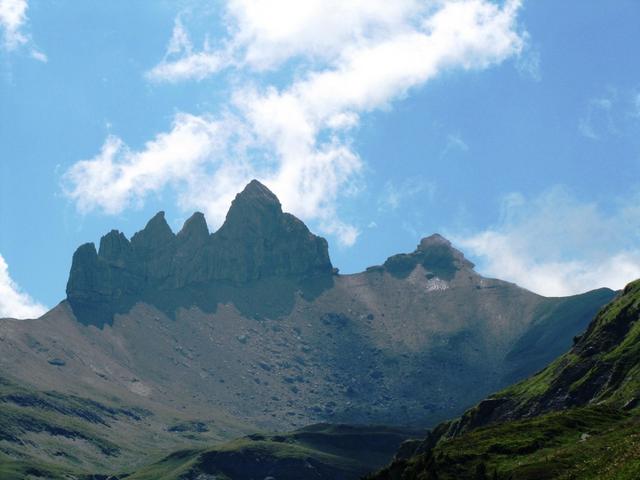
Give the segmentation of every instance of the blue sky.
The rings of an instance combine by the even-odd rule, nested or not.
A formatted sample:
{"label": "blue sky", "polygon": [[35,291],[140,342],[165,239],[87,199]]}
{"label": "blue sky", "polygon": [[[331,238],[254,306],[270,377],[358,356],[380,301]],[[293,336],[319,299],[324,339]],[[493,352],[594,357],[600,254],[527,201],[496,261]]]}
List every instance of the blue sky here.
{"label": "blue sky", "polygon": [[565,295],[603,286],[618,288],[640,275],[640,63],[636,52],[640,41],[640,1],[463,0],[335,1],[73,1],[0,0],[0,316],[31,317],[62,300],[73,249],[117,227],[130,237],[158,210],[164,210],[175,231],[194,210],[205,211],[211,228],[218,227],[234,194],[254,176],[274,190],[288,209],[329,240],[333,263],[344,272],[359,271],[395,253],[413,250],[421,237],[437,231],[446,235],[474,261],[481,273],[509,280],[546,295]]}

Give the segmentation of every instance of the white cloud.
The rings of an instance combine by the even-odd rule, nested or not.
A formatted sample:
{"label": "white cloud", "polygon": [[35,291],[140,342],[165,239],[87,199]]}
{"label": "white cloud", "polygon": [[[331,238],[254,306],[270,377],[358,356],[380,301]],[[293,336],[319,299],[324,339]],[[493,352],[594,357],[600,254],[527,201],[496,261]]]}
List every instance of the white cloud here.
{"label": "white cloud", "polygon": [[26,0],[0,0],[0,27],[2,30],[4,45],[8,50],[16,49],[18,46],[26,44],[28,40],[27,36],[21,31],[22,28],[27,19],[26,13],[28,5]]}
{"label": "white cloud", "polygon": [[[220,223],[232,197],[253,176],[267,184],[281,199],[285,208],[306,220],[316,220],[322,232],[337,236],[343,244],[354,244],[359,230],[338,218],[338,200],[357,191],[363,162],[352,147],[351,133],[366,112],[390,106],[393,101],[448,69],[484,69],[519,53],[524,42],[515,22],[521,1],[508,0],[502,7],[487,0],[413,1],[359,0],[351,2],[332,0],[258,2],[233,0],[227,3],[227,36],[215,50],[206,42],[202,51],[195,51],[180,19],[176,21],[164,60],[147,73],[154,82],[199,79],[228,68],[243,75],[235,76],[229,103],[223,107],[224,115],[209,117],[178,114],[171,132],[160,134],[141,151],[132,153],[116,138],[108,138],[101,154],[72,166],[66,177],[68,194],[84,212],[97,208],[113,214],[170,184],[177,189],[182,207],[204,209],[213,225]],[[263,71],[278,68],[288,61],[297,61],[295,78],[280,88],[265,83]],[[190,124],[208,132],[205,136],[192,135]]]}
{"label": "white cloud", "polygon": [[195,79],[200,80],[220,70],[226,64],[220,53],[211,51],[208,41],[205,41],[202,51],[194,53],[192,43],[179,16],[175,21],[173,32],[164,59],[146,74],[148,79],[155,81],[163,81],[176,82],[187,79]]}
{"label": "white cloud", "polygon": [[533,199],[527,199],[518,193],[508,196],[504,199],[502,220],[497,225],[481,232],[470,235],[453,235],[455,243],[480,260],[479,270],[485,274],[511,281],[543,295],[559,296],[579,293],[604,286],[617,289],[640,276],[640,218],[639,197],[627,198],[607,210],[601,205],[579,201],[561,187],[556,187]]}
{"label": "white cloud", "polygon": [[28,4],[27,0],[0,0],[0,32],[2,35],[2,43],[4,48],[9,51],[13,51],[21,47],[30,45],[30,54],[32,58],[42,62],[47,62],[47,58],[45,54],[37,49],[33,46],[29,35],[24,32],[24,27],[27,21],[27,14]]}
{"label": "white cloud", "polygon": [[230,37],[225,46],[238,63],[256,70],[272,69],[293,58],[300,57],[325,61],[332,61],[342,56],[346,49],[386,36],[391,36],[408,28],[413,19],[420,18],[426,11],[425,2],[414,0],[398,0],[391,2],[380,0],[352,0],[348,2],[337,0],[309,0],[302,2],[295,0],[277,0],[256,2],[252,0],[230,0],[227,4],[227,14],[231,21],[229,27]]}
{"label": "white cloud", "polygon": [[0,318],[6,317],[17,318],[35,318],[39,317],[45,313],[47,308],[35,301],[27,294],[20,289],[10,277],[7,264],[1,254],[0,256]]}
{"label": "white cloud", "polygon": [[71,199],[75,200],[80,211],[87,212],[100,207],[107,213],[113,214],[140,203],[149,193],[157,192],[169,184],[185,183],[192,186],[199,182],[199,175],[205,163],[213,162],[226,140],[222,122],[218,122],[202,117],[185,114],[177,114],[171,132],[158,134],[155,139],[147,143],[142,151],[138,152],[131,151],[117,136],[108,136],[100,153],[92,159],[79,161],[65,173],[65,192]]}

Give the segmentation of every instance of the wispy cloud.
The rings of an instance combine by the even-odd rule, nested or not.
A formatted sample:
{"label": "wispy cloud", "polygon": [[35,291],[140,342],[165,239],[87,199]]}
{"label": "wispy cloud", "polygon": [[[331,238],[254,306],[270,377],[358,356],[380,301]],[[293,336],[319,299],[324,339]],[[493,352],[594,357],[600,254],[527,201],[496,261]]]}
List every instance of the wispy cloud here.
{"label": "wispy cloud", "polygon": [[[446,70],[486,69],[520,53],[524,41],[516,20],[521,1],[509,0],[501,6],[487,0],[456,0],[435,2],[370,0],[347,2],[329,0],[254,2],[246,0],[228,1],[224,28],[229,34],[213,49],[207,41],[201,50],[195,50],[181,20],[177,19],[164,59],[147,74],[155,82],[201,79],[228,69],[235,72],[229,103],[222,107],[223,115],[203,116],[177,114],[172,131],[159,135],[138,152],[130,151],[119,138],[109,137],[99,155],[74,165],[65,176],[66,191],[84,212],[97,208],[112,214],[144,200],[145,196],[172,184],[185,208],[203,208],[212,224],[219,224],[234,193],[252,176],[262,180],[280,196],[286,209],[308,220],[316,220],[322,232],[335,235],[344,244],[354,244],[359,230],[339,217],[339,199],[357,191],[364,161],[352,147],[352,133],[365,113],[390,106],[394,100],[409,94]],[[264,72],[277,70],[289,62],[296,62],[296,76],[280,88],[268,83]],[[192,126],[197,125],[198,135],[192,135]],[[194,140],[195,149],[186,145]]]}
{"label": "wispy cloud", "polygon": [[640,277],[640,220],[639,195],[624,199],[607,208],[596,203],[579,201],[563,187],[556,187],[530,200],[519,194],[511,194],[504,199],[502,217],[498,224],[483,231],[468,235],[453,235],[455,243],[479,259],[479,269],[486,274],[508,280],[541,294],[557,296],[573,294],[604,286],[616,289],[622,288],[626,283]]}
{"label": "wispy cloud", "polygon": [[442,161],[447,157],[453,152],[461,152],[465,153],[469,151],[470,147],[468,145],[459,134],[448,134],[446,140],[444,148],[440,151],[439,160]]}
{"label": "wispy cloud", "polygon": [[542,79],[542,62],[540,49],[530,43],[528,38],[519,56],[516,63],[516,68],[520,75],[527,78],[539,83]]}
{"label": "wispy cloud", "polygon": [[640,117],[640,93],[636,90],[632,90],[613,87],[608,87],[602,94],[592,97],[587,101],[583,115],[578,120],[578,130],[583,136],[591,140],[598,141],[611,137],[637,136],[638,121]]}
{"label": "wispy cloud", "polygon": [[394,211],[401,207],[405,202],[410,201],[420,194],[424,194],[431,200],[435,196],[436,190],[436,186],[433,182],[420,178],[410,178],[399,183],[391,181],[386,182],[381,196],[378,201],[378,209],[381,211]]}
{"label": "wispy cloud", "polygon": [[607,135],[616,133],[617,129],[613,117],[613,110],[614,106],[617,101],[617,92],[614,90],[609,90],[605,95],[590,99],[588,103],[585,115],[579,119],[578,129],[583,136],[593,140],[599,140]]}
{"label": "wispy cloud", "polygon": [[29,35],[24,30],[26,24],[28,19],[27,15],[28,5],[27,0],[0,0],[0,32],[2,35],[2,45],[5,50],[10,51],[14,51],[22,47],[27,47],[32,58],[42,62],[46,62],[47,58],[45,54],[37,49],[33,44]]}
{"label": "wispy cloud", "polygon": [[7,264],[1,254],[0,257],[0,317],[23,318],[37,318],[46,312],[47,308],[34,300],[27,294],[21,290],[19,286],[10,278]]}
{"label": "wispy cloud", "polygon": [[226,62],[220,52],[212,51],[207,40],[205,40],[202,51],[194,52],[193,45],[189,36],[183,25],[181,18],[177,17],[174,24],[174,29],[163,60],[146,74],[149,80],[175,82],[188,79],[200,80],[207,77],[223,68]]}

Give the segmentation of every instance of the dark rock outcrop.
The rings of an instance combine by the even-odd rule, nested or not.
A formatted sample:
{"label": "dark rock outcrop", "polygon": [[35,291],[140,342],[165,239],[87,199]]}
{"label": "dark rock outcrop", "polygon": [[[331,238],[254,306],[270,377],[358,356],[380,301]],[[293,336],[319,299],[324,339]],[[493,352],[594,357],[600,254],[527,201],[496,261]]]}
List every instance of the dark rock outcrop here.
{"label": "dark rock outcrop", "polygon": [[120,232],[114,230],[102,237],[98,252],[92,243],[82,245],[74,254],[67,290],[67,298],[78,318],[85,323],[100,325],[111,320],[98,314],[110,309],[106,307],[126,298],[133,298],[149,291],[175,290],[195,285],[216,283],[238,286],[270,277],[303,278],[331,275],[333,270],[329,257],[327,241],[311,233],[299,219],[283,211],[277,197],[261,183],[253,179],[233,201],[224,223],[217,232],[210,234],[203,214],[198,212],[188,219],[177,235],[172,232],[162,211],[155,215],[142,231],[138,232],[129,240]]}
{"label": "dark rock outcrop", "polygon": [[422,265],[428,273],[426,274],[446,280],[451,280],[459,270],[468,269],[470,270],[474,268],[474,264],[467,260],[462,252],[454,248],[450,242],[439,234],[434,234],[428,237],[423,238],[415,251],[409,254],[400,254],[394,255],[388,258],[383,265],[384,269],[395,276],[404,277],[411,273],[419,263]]}

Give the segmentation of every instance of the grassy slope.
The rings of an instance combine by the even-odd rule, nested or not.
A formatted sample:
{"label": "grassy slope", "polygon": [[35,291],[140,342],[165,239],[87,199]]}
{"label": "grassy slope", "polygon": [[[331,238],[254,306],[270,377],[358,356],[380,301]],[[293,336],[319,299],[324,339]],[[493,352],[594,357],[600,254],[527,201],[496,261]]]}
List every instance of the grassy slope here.
{"label": "grassy slope", "polygon": [[[627,285],[623,295],[603,308],[582,337],[576,339],[577,343],[571,351],[561,356],[541,372],[498,393],[495,397],[512,399],[522,405],[536,401],[543,397],[561,381],[570,376],[574,377],[569,388],[569,392],[575,392],[585,386],[602,383],[597,377],[601,376],[604,367],[618,373],[618,379],[614,379],[594,393],[592,401],[607,401],[622,406],[640,393],[640,324],[637,320],[640,315],[640,280]],[[589,366],[585,373],[576,375],[578,365]]]}
{"label": "grassy slope", "polygon": [[598,407],[584,407],[543,415],[535,418],[501,423],[473,430],[461,436],[439,442],[433,449],[404,461],[398,461],[374,478],[400,480],[418,479],[423,480],[498,479],[529,480],[566,479],[595,480],[635,480],[640,477],[640,415],[602,406]]}
{"label": "grassy slope", "polygon": [[439,426],[423,445],[423,451],[407,459],[399,460],[371,478],[396,480],[489,479],[536,480],[540,479],[633,480],[640,478],[640,320],[640,280],[627,286],[623,294],[603,309],[571,350],[536,375],[502,391],[467,412],[458,420]]}
{"label": "grassy slope", "polygon": [[310,478],[327,479],[358,479],[373,467],[380,466],[387,462],[403,440],[420,434],[420,432],[380,427],[355,427],[320,424],[285,434],[275,435],[254,435],[233,441],[213,449],[189,450],[174,453],[166,458],[127,477],[128,480],[172,480],[180,478],[191,478],[201,474],[215,474],[217,478],[239,480],[272,476],[280,480],[297,479],[307,471]]}
{"label": "grassy slope", "polygon": [[[130,470],[123,465],[133,465],[150,456],[161,458],[167,453],[152,455],[146,445],[137,448],[135,438],[126,432],[137,424],[142,429],[150,412],[104,404],[79,397],[52,392],[42,392],[23,385],[18,385],[0,377],[0,479],[90,479],[94,473],[114,473]],[[161,461],[139,470],[134,474],[119,474],[118,478],[165,480],[183,478],[188,475],[215,473],[221,480],[225,478],[239,479],[257,472],[262,478],[275,471],[278,479],[296,478],[311,465],[315,478],[338,479],[358,479],[372,467],[379,467],[387,463],[402,442],[408,438],[422,437],[426,432],[382,427],[359,427],[319,424],[281,435],[253,435],[226,443],[218,447],[182,450],[165,457]]]}
{"label": "grassy slope", "polygon": [[0,479],[47,478],[85,478],[98,473],[102,474],[118,472],[136,465],[141,465],[186,445],[212,444],[211,437],[193,438],[190,432],[180,433],[167,432],[165,424],[172,418],[158,418],[158,414],[139,407],[131,407],[112,402],[108,404],[77,396],[51,391],[41,391],[0,377]]}
{"label": "grassy slope", "polygon": [[[609,289],[603,288],[579,295],[563,298],[546,298],[537,309],[533,323],[525,335],[520,338],[506,357],[506,361],[511,365],[512,371],[505,378],[506,384],[510,384],[527,377],[536,372],[540,367],[550,363],[562,352],[567,348],[567,332],[583,332],[598,311],[615,297],[615,292]],[[531,369],[533,365],[538,365],[538,368]]]}
{"label": "grassy slope", "polygon": [[73,396],[41,392],[8,381],[0,377],[0,478],[16,479],[29,477],[62,478],[64,474],[80,472],[88,461],[95,461],[99,458],[106,463],[112,458],[120,455],[121,449],[105,435],[110,423],[114,423],[124,418],[137,422],[143,419],[145,412],[107,406],[97,402]]}

